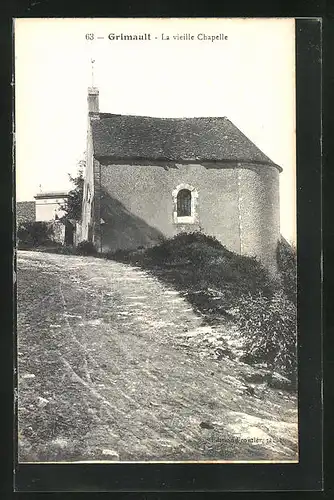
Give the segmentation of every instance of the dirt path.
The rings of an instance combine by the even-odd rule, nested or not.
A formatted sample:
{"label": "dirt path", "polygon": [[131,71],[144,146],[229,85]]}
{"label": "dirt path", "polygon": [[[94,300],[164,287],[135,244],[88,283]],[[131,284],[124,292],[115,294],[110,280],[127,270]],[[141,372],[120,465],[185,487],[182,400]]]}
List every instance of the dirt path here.
{"label": "dirt path", "polygon": [[115,262],[99,259],[31,252],[18,252],[18,308],[19,428],[21,461],[119,460],[296,460],[297,447],[296,398],[286,392],[262,387],[255,392],[243,378],[252,369],[228,358],[218,361],[200,355],[187,340],[205,328],[201,318],[195,314],[187,301],[174,291],[139,269]]}

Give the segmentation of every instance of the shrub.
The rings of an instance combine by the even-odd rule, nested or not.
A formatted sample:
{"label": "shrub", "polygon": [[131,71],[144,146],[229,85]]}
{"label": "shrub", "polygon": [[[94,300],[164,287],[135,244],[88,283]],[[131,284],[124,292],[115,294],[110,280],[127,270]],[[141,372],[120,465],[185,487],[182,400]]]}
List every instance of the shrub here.
{"label": "shrub", "polygon": [[43,221],[35,221],[33,222],[29,222],[21,223],[17,230],[18,246],[20,248],[28,248],[37,247],[43,245],[54,245],[53,240],[52,242],[53,230],[52,226]]}
{"label": "shrub", "polygon": [[97,254],[97,250],[93,243],[85,240],[78,244],[76,248],[76,252],[78,255],[89,256],[93,256]]}
{"label": "shrub", "polygon": [[159,263],[168,261],[187,260],[196,261],[205,259],[205,253],[211,252],[212,255],[220,251],[228,252],[228,250],[215,238],[199,232],[182,232],[172,238],[168,239],[157,245],[147,250],[147,257],[154,262]]}
{"label": "shrub", "polygon": [[278,243],[277,248],[277,263],[279,272],[281,276],[284,289],[287,296],[291,300],[296,304],[297,296],[297,264],[296,249],[291,245],[283,238],[281,238]]}
{"label": "shrub", "polygon": [[239,300],[238,307],[238,315],[237,320],[245,341],[245,355],[243,360],[250,363],[264,363],[269,367],[287,376],[291,379],[295,379],[297,366],[296,351],[296,342],[297,338],[296,329],[296,307],[286,296],[283,291],[277,291],[271,299],[260,293],[256,295],[246,295]]}
{"label": "shrub", "polygon": [[120,250],[108,253],[107,258],[142,266],[159,275],[160,279],[168,281],[181,290],[202,293],[201,298],[192,296],[197,306],[206,313],[210,308],[213,312],[212,297],[207,302],[204,295],[209,288],[214,289],[224,294],[224,305],[231,308],[236,297],[249,293],[255,293],[260,290],[268,297],[272,296],[277,285],[266,270],[256,259],[242,256],[230,251],[215,238],[199,232],[187,233],[183,232],[153,247],[139,250]]}
{"label": "shrub", "polygon": [[172,247],[176,245],[183,247],[184,245],[188,245],[194,243],[205,244],[205,245],[213,248],[220,249],[225,248],[215,237],[207,235],[201,232],[195,231],[193,232],[182,232],[178,234],[172,238],[163,242]]}
{"label": "shrub", "polygon": [[215,238],[201,233],[181,233],[159,245],[146,250],[142,258],[142,263],[149,267],[155,266],[164,268],[172,266],[185,269],[183,275],[176,276],[176,280],[182,279],[183,285],[185,285],[185,279],[191,287],[216,288],[220,290],[228,288],[237,295],[260,290],[266,295],[271,296],[276,288],[276,283],[266,270],[256,259],[239,255],[230,251]]}
{"label": "shrub", "polygon": [[67,245],[59,247],[59,248],[56,253],[62,254],[65,255],[73,255],[76,253],[76,249],[73,246]]}
{"label": "shrub", "polygon": [[122,249],[117,249],[119,250],[110,251],[104,254],[105,259],[113,260],[121,262],[129,262],[133,260],[132,257],[132,253],[130,250]]}

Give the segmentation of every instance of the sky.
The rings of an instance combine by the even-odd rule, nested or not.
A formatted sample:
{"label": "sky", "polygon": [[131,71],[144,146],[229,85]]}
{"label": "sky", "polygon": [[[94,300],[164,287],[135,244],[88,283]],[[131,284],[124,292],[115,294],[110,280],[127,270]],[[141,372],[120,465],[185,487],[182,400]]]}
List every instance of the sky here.
{"label": "sky", "polygon": [[[296,240],[295,124],[295,41],[294,19],[27,19],[15,20],[15,165],[17,202],[31,200],[37,192],[72,188],[67,173],[75,175],[79,161],[85,158],[87,119],[87,87],[93,84],[100,90],[100,111],[111,113],[167,117],[226,116],[273,161],[283,168],[280,178],[281,233],[293,244]],[[150,35],[150,40],[109,40],[108,34],[131,35],[145,33]],[[178,35],[194,36],[192,40],[173,40]],[[95,60],[93,78],[91,59]],[[220,35],[219,39],[208,38]]]}

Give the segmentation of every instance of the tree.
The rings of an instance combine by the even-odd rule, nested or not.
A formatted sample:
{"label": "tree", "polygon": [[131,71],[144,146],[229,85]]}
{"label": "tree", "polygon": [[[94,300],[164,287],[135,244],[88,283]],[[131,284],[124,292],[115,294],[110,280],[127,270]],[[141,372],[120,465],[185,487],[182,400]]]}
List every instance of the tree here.
{"label": "tree", "polygon": [[65,213],[64,217],[68,220],[73,220],[80,221],[82,212],[82,204],[83,196],[84,180],[83,171],[85,167],[85,161],[81,160],[78,164],[78,171],[76,176],[74,177],[69,174],[69,178],[75,188],[68,192],[68,198],[65,205],[60,207]]}

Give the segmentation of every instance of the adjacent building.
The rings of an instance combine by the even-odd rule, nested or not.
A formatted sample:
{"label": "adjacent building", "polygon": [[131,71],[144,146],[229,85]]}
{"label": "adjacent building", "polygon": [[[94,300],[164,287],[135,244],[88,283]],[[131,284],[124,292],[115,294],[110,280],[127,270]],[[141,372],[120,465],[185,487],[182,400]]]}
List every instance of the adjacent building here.
{"label": "adjacent building", "polygon": [[52,227],[52,234],[51,239],[58,243],[72,245],[74,242],[74,224],[66,219],[61,219],[65,213],[61,208],[65,205],[68,198],[68,192],[62,191],[54,191],[52,192],[40,192],[34,197],[36,201],[25,201],[16,203],[16,224],[18,228],[22,223],[31,222],[45,222],[50,227]]}
{"label": "adjacent building", "polygon": [[64,191],[54,191],[52,192],[41,192],[34,196],[36,205],[36,221],[48,221],[60,219],[65,212],[60,208],[65,205],[68,198],[68,193]]}

